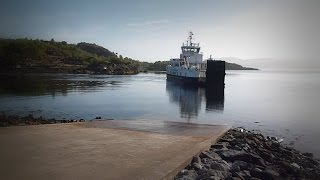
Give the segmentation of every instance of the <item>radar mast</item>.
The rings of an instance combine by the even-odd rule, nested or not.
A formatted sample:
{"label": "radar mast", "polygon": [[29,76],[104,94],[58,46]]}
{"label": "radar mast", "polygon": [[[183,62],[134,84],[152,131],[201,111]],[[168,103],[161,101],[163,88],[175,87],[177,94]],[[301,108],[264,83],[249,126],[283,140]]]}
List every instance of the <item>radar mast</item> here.
{"label": "radar mast", "polygon": [[[191,47],[192,45],[192,39],[193,37],[192,36],[194,35],[192,31],[189,32],[189,37],[188,37],[190,44]],[[187,43],[187,45],[188,45],[188,44]]]}

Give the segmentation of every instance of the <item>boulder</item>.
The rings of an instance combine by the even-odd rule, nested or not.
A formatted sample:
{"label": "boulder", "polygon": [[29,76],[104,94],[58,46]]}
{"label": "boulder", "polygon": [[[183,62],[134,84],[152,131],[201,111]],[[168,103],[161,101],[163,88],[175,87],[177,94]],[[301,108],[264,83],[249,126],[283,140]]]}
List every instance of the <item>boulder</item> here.
{"label": "boulder", "polygon": [[258,168],[254,168],[251,172],[251,175],[254,177],[259,178],[263,180],[275,180],[280,178],[280,177],[279,173],[276,172],[272,170],[268,170],[264,171]]}
{"label": "boulder", "polygon": [[216,170],[210,169],[209,171],[208,169],[208,174],[211,176],[217,177],[221,179],[224,179],[230,176],[231,174],[229,172]]}
{"label": "boulder", "polygon": [[266,165],[266,164],[263,158],[262,159],[259,155],[251,154],[250,153],[251,162],[257,165],[265,167]]}
{"label": "boulder", "polygon": [[199,163],[193,163],[192,165],[192,169],[193,168],[197,171],[202,169],[204,167]]}
{"label": "boulder", "polygon": [[194,156],[191,162],[192,164],[195,163],[201,163],[201,158],[198,156]]}
{"label": "boulder", "polygon": [[210,158],[201,158],[201,162],[204,164],[210,164],[214,161]]}
{"label": "boulder", "polygon": [[229,144],[228,142],[219,142],[219,143],[212,145],[211,144],[211,148],[216,149],[228,149],[226,148],[230,145]]}
{"label": "boulder", "polygon": [[229,171],[230,170],[230,166],[229,166],[222,162],[212,162],[210,166],[211,168],[211,169],[215,170],[224,171]]}
{"label": "boulder", "polygon": [[197,174],[195,170],[184,170],[178,174],[175,179],[178,180],[193,180],[197,178]]}
{"label": "boulder", "polygon": [[204,151],[206,152],[202,152],[199,156],[199,157],[204,158],[208,158],[214,160],[221,160],[222,158],[216,153],[212,151]]}
{"label": "boulder", "polygon": [[248,163],[244,161],[235,161],[232,163],[231,170],[239,169],[239,171],[242,170],[247,170],[249,167],[249,163]]}

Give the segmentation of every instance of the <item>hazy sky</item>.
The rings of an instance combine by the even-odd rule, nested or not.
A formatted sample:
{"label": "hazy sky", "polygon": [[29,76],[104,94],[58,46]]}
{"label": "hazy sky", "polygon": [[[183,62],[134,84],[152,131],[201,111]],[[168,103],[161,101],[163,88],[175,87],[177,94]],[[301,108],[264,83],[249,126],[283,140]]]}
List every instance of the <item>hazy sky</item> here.
{"label": "hazy sky", "polygon": [[70,43],[87,42],[96,43],[122,55],[145,61],[167,60],[179,56],[180,46],[186,39],[189,29],[195,33],[195,41],[200,42],[204,56],[208,58],[211,53],[215,58],[226,57],[232,57],[236,61],[247,60],[253,64],[257,62],[262,64],[272,59],[273,64],[278,61],[291,62],[295,66],[299,66],[306,62],[313,67],[320,67],[319,55],[320,49],[320,0],[200,0],[118,0],[113,1],[55,0],[30,0],[26,1],[8,0],[0,2],[0,36],[7,38],[19,38],[26,37],[36,39],[49,39],[53,38],[58,41],[64,40]]}

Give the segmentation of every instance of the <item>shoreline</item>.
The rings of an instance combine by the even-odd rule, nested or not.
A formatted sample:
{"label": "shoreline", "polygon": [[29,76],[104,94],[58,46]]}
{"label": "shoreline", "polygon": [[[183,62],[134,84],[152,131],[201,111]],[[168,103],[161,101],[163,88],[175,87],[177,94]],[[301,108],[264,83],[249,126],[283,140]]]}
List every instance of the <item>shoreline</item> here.
{"label": "shoreline", "polygon": [[[138,71],[132,72],[134,71],[128,71],[121,69],[121,73],[120,71],[115,72],[111,71],[102,72],[100,71],[94,71],[83,68],[78,69],[70,68],[50,68],[44,67],[46,68],[40,68],[35,67],[31,68],[19,68],[21,69],[7,68],[1,69],[1,73],[4,74],[19,74],[17,73],[27,74],[31,73],[32,74],[48,74],[46,73],[55,74],[77,74],[84,75],[82,74],[97,75],[136,75],[140,73],[146,73],[165,74],[166,72],[167,71],[159,70],[144,70]],[[262,69],[254,68],[243,68],[239,69],[235,68],[224,69],[227,71],[259,71]]]}
{"label": "shoreline", "polygon": [[[18,126],[39,125],[46,124],[54,124],[67,123],[80,122],[84,122],[87,120],[81,119],[70,120],[64,119],[54,119],[56,118],[48,119],[41,117],[43,116],[38,117],[34,117],[31,113],[27,116],[8,115],[7,115],[3,113],[0,116],[0,129],[1,127]],[[96,119],[101,119],[101,117],[96,117]]]}

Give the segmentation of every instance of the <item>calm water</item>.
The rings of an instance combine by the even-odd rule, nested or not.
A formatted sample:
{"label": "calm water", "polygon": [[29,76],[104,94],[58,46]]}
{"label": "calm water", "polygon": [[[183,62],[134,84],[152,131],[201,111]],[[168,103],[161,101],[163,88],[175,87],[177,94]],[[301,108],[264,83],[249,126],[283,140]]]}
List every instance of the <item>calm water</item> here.
{"label": "calm water", "polygon": [[149,119],[163,121],[176,121],[212,124],[225,124],[244,127],[250,130],[259,131],[266,135],[277,136],[284,139],[285,143],[304,151],[312,152],[320,158],[320,118],[320,94],[320,71],[227,71],[225,90],[207,90],[199,88],[189,88],[166,82],[165,74],[141,74],[130,76],[86,75],[43,74],[15,75],[2,74],[0,80],[0,111],[8,114],[44,116],[48,118],[87,119],[93,119],[98,116],[105,118],[122,119]]}

